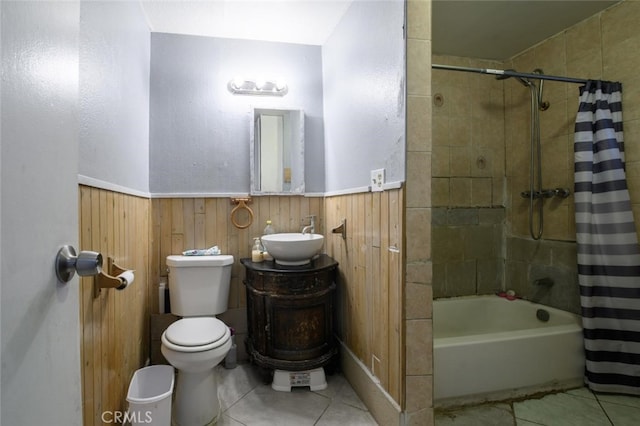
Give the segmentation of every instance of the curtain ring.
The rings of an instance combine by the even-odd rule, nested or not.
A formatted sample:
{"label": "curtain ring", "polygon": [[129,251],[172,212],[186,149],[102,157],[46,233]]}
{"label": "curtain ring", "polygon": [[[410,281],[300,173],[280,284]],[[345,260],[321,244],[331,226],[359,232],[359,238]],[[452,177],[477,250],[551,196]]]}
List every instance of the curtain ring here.
{"label": "curtain ring", "polygon": [[[245,229],[249,227],[253,222],[254,214],[250,207],[246,203],[252,200],[249,198],[232,198],[231,202],[238,205],[232,209],[230,217],[232,223],[236,228],[241,229]],[[246,209],[249,215],[249,219],[248,223],[244,224],[239,224],[236,219],[237,212],[242,209]]]}

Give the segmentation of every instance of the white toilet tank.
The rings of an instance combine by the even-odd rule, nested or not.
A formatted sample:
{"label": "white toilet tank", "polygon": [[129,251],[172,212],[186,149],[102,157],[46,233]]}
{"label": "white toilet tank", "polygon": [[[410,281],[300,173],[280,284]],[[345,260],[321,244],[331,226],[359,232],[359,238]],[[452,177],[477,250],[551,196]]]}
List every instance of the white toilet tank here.
{"label": "white toilet tank", "polygon": [[194,316],[213,316],[227,311],[230,285],[231,271],[234,260],[233,255],[203,256],[193,256],[169,255],[166,260],[169,271],[169,284],[171,312],[176,315],[185,317]]}

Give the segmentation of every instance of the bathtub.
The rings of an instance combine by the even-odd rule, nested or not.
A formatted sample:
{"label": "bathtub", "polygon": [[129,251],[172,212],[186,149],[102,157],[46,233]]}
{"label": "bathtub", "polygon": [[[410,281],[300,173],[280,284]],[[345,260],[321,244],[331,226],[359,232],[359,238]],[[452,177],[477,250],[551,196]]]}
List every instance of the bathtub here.
{"label": "bathtub", "polygon": [[[583,384],[584,356],[582,330],[580,317],[571,313],[521,300],[512,301],[493,295],[436,299],[433,303],[434,371],[434,402],[436,407],[446,407],[516,398],[543,392],[579,387]],[[546,310],[550,316],[546,323],[536,317],[538,308]]]}

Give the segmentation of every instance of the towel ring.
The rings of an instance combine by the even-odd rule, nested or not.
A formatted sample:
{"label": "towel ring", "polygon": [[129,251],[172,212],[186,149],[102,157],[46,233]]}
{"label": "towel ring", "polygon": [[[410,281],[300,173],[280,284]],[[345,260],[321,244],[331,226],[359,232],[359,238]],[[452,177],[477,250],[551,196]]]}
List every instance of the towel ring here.
{"label": "towel ring", "polygon": [[[236,228],[241,229],[245,229],[249,227],[252,223],[254,218],[254,214],[250,207],[246,204],[252,200],[249,198],[232,198],[231,200],[232,204],[237,204],[237,206],[232,209],[230,217],[232,223]],[[248,223],[244,224],[239,224],[236,218],[236,214],[242,209],[248,210],[249,218]]]}

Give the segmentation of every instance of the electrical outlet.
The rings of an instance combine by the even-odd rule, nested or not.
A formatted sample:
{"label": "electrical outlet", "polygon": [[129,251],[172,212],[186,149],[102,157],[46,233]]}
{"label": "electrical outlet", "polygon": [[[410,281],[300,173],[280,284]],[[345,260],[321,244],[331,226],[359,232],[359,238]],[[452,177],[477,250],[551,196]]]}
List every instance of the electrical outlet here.
{"label": "electrical outlet", "polygon": [[383,185],[385,182],[385,168],[379,169],[371,170],[371,191],[383,191]]}

